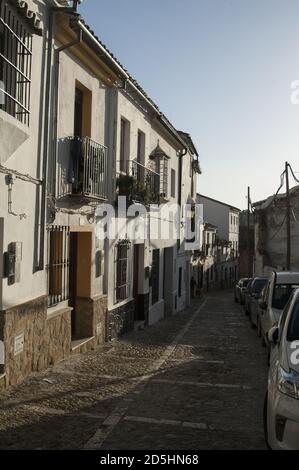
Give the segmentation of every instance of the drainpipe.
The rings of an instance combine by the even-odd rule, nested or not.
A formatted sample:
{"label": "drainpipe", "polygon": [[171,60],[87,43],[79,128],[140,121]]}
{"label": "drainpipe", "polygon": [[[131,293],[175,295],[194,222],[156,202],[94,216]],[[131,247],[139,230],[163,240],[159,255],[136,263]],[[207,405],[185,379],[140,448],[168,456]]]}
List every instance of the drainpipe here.
{"label": "drainpipe", "polygon": [[39,257],[39,261],[35,271],[42,271],[44,268],[44,246],[45,236],[46,214],[46,193],[47,189],[48,163],[49,133],[49,124],[50,120],[49,116],[50,102],[51,76],[52,54],[53,26],[53,21],[54,17],[53,10],[51,7],[49,18],[49,23],[47,59],[47,70],[46,75],[45,96],[44,131],[43,159],[42,166],[42,183],[41,206],[41,217],[40,236]]}
{"label": "drainpipe", "polygon": [[178,180],[178,202],[181,207],[182,191],[182,186],[181,188],[182,182],[182,164],[183,158],[187,153],[187,148],[186,148],[179,152],[179,157],[178,155],[179,161],[179,166],[178,171],[179,169]]}
{"label": "drainpipe", "polygon": [[[51,84],[52,80],[51,78],[53,37],[54,21],[54,14],[57,12],[61,13],[62,12],[69,13],[70,10],[61,8],[54,7],[50,9],[49,22],[47,61],[47,67],[45,91],[45,103],[44,126],[44,143],[43,147],[42,178],[41,210],[40,238],[39,255],[39,260],[38,264],[35,268],[36,272],[44,270],[44,247],[45,237],[46,215],[47,186],[48,174],[48,159],[49,147],[50,125],[51,103],[51,91],[52,87]],[[74,11],[70,11],[74,14]],[[56,164],[55,166],[55,172],[56,170]],[[55,158],[56,160],[56,153]]]}

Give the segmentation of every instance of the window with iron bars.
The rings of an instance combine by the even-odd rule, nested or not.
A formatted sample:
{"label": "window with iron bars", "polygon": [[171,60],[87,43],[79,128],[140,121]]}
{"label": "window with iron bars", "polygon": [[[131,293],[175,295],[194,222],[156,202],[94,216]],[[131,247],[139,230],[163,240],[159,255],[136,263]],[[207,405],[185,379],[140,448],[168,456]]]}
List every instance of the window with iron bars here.
{"label": "window with iron bars", "polygon": [[65,226],[52,226],[48,228],[48,262],[47,266],[48,284],[48,306],[50,307],[56,305],[60,302],[65,301],[69,299],[69,267],[70,263],[69,259],[70,241],[70,236],[69,227]]}
{"label": "window with iron bars", "polygon": [[115,299],[116,303],[128,298],[130,294],[130,281],[129,262],[130,244],[127,240],[118,242],[115,248],[115,271],[116,275],[115,286]]}
{"label": "window with iron bars", "polygon": [[165,157],[159,158],[156,162],[156,172],[160,174],[160,193],[162,197],[167,197],[168,195],[168,159],[165,155]]}
{"label": "window with iron bars", "polygon": [[0,108],[26,125],[29,125],[30,107],[31,73],[32,57],[32,35],[28,30],[20,16],[15,11],[5,0],[0,0],[0,93],[1,99],[0,104]]}

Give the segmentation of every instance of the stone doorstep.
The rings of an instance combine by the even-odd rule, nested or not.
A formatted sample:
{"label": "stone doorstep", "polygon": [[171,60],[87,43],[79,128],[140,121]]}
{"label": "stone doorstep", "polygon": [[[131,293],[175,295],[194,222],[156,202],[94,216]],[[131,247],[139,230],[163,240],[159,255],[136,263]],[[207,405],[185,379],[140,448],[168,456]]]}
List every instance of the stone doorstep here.
{"label": "stone doorstep", "polygon": [[71,350],[72,352],[77,350],[83,346],[83,345],[87,344],[95,339],[95,336],[91,336],[93,337],[83,338],[85,339],[72,340],[71,345]]}

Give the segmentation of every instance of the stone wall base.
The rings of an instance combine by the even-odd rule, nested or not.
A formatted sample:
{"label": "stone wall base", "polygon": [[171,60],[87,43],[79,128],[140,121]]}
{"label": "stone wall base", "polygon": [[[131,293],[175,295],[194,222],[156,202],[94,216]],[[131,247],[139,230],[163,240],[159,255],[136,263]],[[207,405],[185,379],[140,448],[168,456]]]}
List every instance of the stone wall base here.
{"label": "stone wall base", "polygon": [[103,344],[106,340],[107,322],[107,295],[103,295],[92,298],[76,298],[76,338],[88,338],[95,337],[94,346]]}
{"label": "stone wall base", "polygon": [[134,300],[129,302],[108,312],[108,330],[107,337],[108,335],[108,340],[112,340],[120,337],[125,334],[134,329]]}
{"label": "stone wall base", "polygon": [[[47,310],[47,296],[43,296],[17,306],[0,311],[0,341],[4,341],[5,357],[5,364],[0,369],[0,387],[18,384],[33,372],[41,371],[69,357],[72,350],[71,325],[71,307],[58,305],[55,309]],[[82,348],[77,348],[76,352],[80,353],[95,348],[106,341],[107,335],[107,296],[101,296],[91,299],[78,299],[79,319],[79,327],[82,334],[93,339],[82,346]]]}
{"label": "stone wall base", "polygon": [[7,375],[4,374],[0,375],[0,391],[4,389],[5,389],[6,385],[6,376]]}
{"label": "stone wall base", "polygon": [[56,364],[58,362],[65,359],[69,356],[71,347],[71,310],[68,306],[64,308],[60,309],[55,313],[47,315],[46,329],[45,334],[45,362],[47,366]]}

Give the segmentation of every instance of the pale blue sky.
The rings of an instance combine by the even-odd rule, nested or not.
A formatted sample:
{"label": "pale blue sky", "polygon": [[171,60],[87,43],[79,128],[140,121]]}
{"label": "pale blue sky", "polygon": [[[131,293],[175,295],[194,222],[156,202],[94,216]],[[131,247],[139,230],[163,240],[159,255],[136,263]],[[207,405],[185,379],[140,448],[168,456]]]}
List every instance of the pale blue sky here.
{"label": "pale blue sky", "polygon": [[290,98],[292,80],[299,80],[299,0],[115,0],[108,2],[97,0],[85,0],[79,11],[101,39],[143,87],[177,129],[190,132],[198,149],[203,173],[199,181],[201,193],[242,208],[246,206],[247,185],[251,186],[253,200],[259,200],[275,192],[287,159],[299,173],[299,105],[291,105]]}

